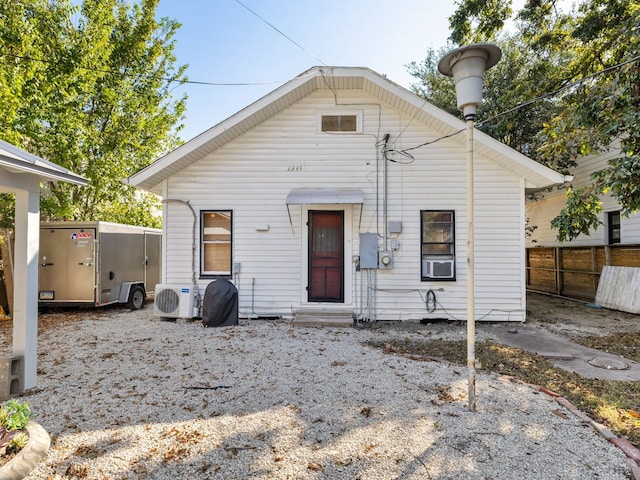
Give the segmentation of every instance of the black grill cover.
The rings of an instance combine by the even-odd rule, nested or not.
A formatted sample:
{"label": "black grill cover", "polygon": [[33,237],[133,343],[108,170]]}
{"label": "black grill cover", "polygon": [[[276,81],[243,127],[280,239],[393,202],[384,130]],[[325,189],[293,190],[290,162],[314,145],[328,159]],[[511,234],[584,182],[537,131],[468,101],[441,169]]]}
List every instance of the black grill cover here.
{"label": "black grill cover", "polygon": [[238,325],[238,292],[236,287],[229,281],[225,279],[221,279],[210,283],[206,288],[204,293],[202,323],[206,327],[221,327],[225,326]]}

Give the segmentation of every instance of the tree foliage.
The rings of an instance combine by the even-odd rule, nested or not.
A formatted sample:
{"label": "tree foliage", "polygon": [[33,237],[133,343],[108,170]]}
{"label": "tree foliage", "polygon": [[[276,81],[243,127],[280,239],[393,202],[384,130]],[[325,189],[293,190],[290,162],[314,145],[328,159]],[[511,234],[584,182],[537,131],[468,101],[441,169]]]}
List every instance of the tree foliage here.
{"label": "tree foliage", "polygon": [[[525,108],[519,108],[530,99],[542,95],[548,89],[556,89],[556,83],[546,71],[545,65],[540,65],[537,57],[526,54],[526,47],[518,36],[502,36],[495,41],[500,46],[503,53],[502,60],[486,72],[483,104],[479,107],[476,119],[478,128],[509,146],[534,159],[549,166],[565,172],[575,164],[567,157],[546,158],[540,150],[542,146],[537,137],[544,124],[550,121],[559,110],[556,102],[551,98],[532,103]],[[413,86],[415,92],[432,103],[454,115],[462,118],[461,112],[456,107],[456,99],[455,86],[452,78],[444,76],[437,71],[438,62],[452,46],[436,51],[430,49],[425,60],[421,63],[413,62],[407,66],[410,72],[420,83]]]}
{"label": "tree foliage", "polygon": [[588,235],[591,228],[596,228],[603,223],[599,220],[598,215],[602,208],[602,203],[596,194],[595,196],[592,188],[576,189],[568,188],[565,194],[567,201],[559,216],[558,216],[551,221],[551,226],[558,230],[558,241],[565,241],[576,237],[581,234]]}
{"label": "tree foliage", "polygon": [[505,23],[510,17],[512,13],[511,1],[497,0],[465,0],[461,2],[456,2],[457,8],[453,15],[449,19],[452,30],[450,38],[452,42],[459,45],[493,40],[503,27]]}
{"label": "tree foliage", "polygon": [[158,0],[143,0],[133,3],[122,0],[85,0],[79,5],[69,0],[0,0],[0,107],[4,109],[0,122],[0,137],[87,178],[89,182],[85,188],[51,181],[43,187],[41,211],[43,219],[99,220],[152,225],[158,225],[152,214],[158,206],[157,200],[122,183],[122,179],[131,175],[180,142],[177,136],[187,98],[173,98],[170,91],[175,82],[185,81],[185,66],[175,67],[173,37],[180,24],[167,18],[156,20],[155,15]]}
{"label": "tree foliage", "polygon": [[[474,0],[461,0],[450,20],[452,43],[461,44],[482,41],[493,41],[503,48],[503,58],[485,77],[485,103],[479,111],[479,128],[537,161],[568,174],[583,156],[614,150],[619,154],[592,177],[593,184],[583,189],[571,189],[565,209],[553,223],[561,240],[571,240],[579,234],[587,234],[598,225],[596,204],[604,193],[609,193],[621,204],[623,216],[635,212],[640,208],[640,102],[640,0],[583,0],[567,11],[567,2],[556,0],[528,0],[515,17],[516,32],[506,35],[502,28],[511,15],[511,1],[489,2]],[[421,83],[415,90],[439,106],[446,100],[448,111],[456,103],[449,98],[454,88],[451,80],[438,78],[436,54],[430,50],[424,63],[409,65],[409,70]]]}

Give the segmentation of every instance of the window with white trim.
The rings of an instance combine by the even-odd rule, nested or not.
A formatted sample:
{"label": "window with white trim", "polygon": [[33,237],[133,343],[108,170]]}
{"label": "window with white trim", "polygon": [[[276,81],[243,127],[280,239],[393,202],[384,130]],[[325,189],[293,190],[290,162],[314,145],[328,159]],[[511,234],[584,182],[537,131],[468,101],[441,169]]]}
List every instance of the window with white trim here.
{"label": "window with white trim", "polygon": [[201,276],[206,277],[214,277],[218,276],[229,277],[231,274],[232,260],[232,210],[217,210],[215,211],[201,211]]}
{"label": "window with white trim", "polygon": [[421,281],[447,280],[455,280],[456,271],[455,266],[455,214],[453,210],[422,210],[421,215]]}

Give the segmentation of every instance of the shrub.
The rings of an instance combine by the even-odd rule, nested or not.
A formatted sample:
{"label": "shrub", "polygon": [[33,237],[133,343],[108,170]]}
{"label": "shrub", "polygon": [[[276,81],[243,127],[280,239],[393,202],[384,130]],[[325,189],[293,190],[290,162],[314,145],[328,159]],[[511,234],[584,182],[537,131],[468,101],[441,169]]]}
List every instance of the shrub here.
{"label": "shrub", "polygon": [[29,404],[13,399],[6,402],[0,409],[0,426],[10,431],[15,430],[22,430],[26,427],[31,417],[31,410]]}

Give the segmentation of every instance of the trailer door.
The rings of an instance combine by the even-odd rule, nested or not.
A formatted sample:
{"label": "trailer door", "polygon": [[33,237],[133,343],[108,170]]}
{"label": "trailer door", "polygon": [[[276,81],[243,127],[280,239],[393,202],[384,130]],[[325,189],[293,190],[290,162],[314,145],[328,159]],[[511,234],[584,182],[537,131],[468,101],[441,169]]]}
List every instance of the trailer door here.
{"label": "trailer door", "polygon": [[95,303],[95,229],[87,228],[78,229],[58,228],[42,228],[40,236],[40,266],[39,270],[40,300],[61,303],[72,302]]}
{"label": "trailer door", "polygon": [[161,283],[161,260],[162,256],[161,247],[161,234],[155,233],[145,232],[145,288],[147,293],[155,291],[155,285]]}

